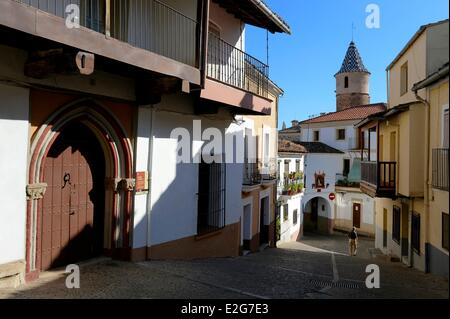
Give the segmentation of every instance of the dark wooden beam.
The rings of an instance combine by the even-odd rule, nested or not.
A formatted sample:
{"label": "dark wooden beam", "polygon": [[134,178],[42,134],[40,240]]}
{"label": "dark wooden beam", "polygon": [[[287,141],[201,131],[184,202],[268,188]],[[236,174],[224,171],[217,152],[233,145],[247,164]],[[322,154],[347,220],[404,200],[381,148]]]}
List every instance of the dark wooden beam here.
{"label": "dark wooden beam", "polygon": [[161,102],[162,95],[174,93],[182,91],[182,80],[172,77],[160,77],[158,78],[140,78],[136,80],[136,97],[138,105],[152,105],[157,104]]}
{"label": "dark wooden beam", "polygon": [[29,77],[33,78],[42,79],[50,77],[56,74],[75,74],[80,72],[76,64],[76,52],[66,52],[61,48],[56,49],[53,49],[37,51],[31,51],[25,64],[24,69],[24,74]]}

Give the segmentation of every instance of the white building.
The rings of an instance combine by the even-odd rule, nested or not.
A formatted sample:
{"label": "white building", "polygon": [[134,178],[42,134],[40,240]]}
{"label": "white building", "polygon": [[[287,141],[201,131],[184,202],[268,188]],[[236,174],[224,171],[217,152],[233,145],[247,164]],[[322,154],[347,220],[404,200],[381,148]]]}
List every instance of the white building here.
{"label": "white building", "polygon": [[279,242],[285,242],[296,241],[300,239],[303,233],[303,217],[301,204],[304,194],[304,178],[306,149],[300,145],[286,140],[279,140],[278,147],[278,205],[279,213],[278,226]]}
{"label": "white building", "polygon": [[304,147],[307,152],[304,163],[305,177],[305,191],[302,200],[302,210],[304,217],[304,231],[317,232],[325,234],[329,234],[333,232],[335,221],[335,204],[336,190],[335,186],[336,182],[336,172],[342,170],[342,160],[344,153],[325,144],[318,142],[298,142],[298,144]]}

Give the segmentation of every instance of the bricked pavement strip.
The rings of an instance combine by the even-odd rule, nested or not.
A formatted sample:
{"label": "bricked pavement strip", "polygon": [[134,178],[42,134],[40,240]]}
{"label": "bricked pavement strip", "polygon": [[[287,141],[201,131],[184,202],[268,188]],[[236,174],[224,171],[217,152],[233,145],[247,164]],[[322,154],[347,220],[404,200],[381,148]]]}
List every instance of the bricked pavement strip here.
{"label": "bricked pavement strip", "polygon": [[[159,299],[164,298],[199,299],[207,298],[228,299],[260,299],[273,298],[277,299],[322,298],[448,298],[448,280],[422,273],[398,263],[392,263],[383,258],[371,256],[370,251],[373,246],[373,240],[361,239],[357,258],[347,256],[346,237],[341,235],[326,237],[314,235],[305,237],[302,243],[281,244],[279,249],[267,249],[260,253],[237,258],[212,259],[189,261],[153,261],[138,263],[128,263],[101,259],[81,265],[81,289],[66,289],[65,284],[65,275],[62,270],[44,273],[38,281],[18,289],[0,289],[0,298],[141,298]],[[367,289],[365,285],[365,267],[370,264],[378,264],[381,272],[381,289]]]}

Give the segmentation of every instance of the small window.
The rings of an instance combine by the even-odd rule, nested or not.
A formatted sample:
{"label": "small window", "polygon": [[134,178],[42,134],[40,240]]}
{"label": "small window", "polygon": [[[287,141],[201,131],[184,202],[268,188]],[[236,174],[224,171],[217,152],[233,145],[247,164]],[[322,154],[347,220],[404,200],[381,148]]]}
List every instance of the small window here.
{"label": "small window", "polygon": [[316,142],[319,142],[320,140],[320,131],[314,131],[314,140],[312,141]]}
{"label": "small window", "polygon": [[408,62],[407,62],[401,66],[401,78],[400,82],[401,95],[403,95],[407,93],[409,89],[408,86]]}
{"label": "small window", "polygon": [[413,214],[411,224],[412,222],[412,237],[411,244],[413,249],[416,253],[420,255],[420,215],[418,214]]}
{"label": "small window", "polygon": [[293,215],[293,225],[296,225],[298,222],[298,210],[296,210],[298,209],[294,210]]}
{"label": "small window", "polygon": [[345,80],[345,88],[349,88],[349,79],[346,75]]}
{"label": "small window", "polygon": [[393,208],[393,215],[392,234],[392,239],[398,244],[400,244],[400,227],[401,211],[399,207],[395,206]]}
{"label": "small window", "polygon": [[288,204],[285,204],[283,207],[283,220],[284,222],[288,221],[289,217],[289,209]]}
{"label": "small window", "polygon": [[337,132],[337,140],[345,140],[346,138],[346,130],[344,129],[338,129]]}
{"label": "small window", "polygon": [[446,249],[448,252],[449,248],[449,215],[445,213],[442,213],[442,248]]}

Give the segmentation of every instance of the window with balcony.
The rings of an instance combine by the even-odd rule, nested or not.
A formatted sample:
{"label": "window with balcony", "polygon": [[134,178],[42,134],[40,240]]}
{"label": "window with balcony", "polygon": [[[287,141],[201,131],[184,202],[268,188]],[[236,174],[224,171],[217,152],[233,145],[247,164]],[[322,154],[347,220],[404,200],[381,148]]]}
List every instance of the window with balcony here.
{"label": "window with balcony", "polygon": [[289,160],[285,160],[284,163],[284,175],[285,177],[289,175],[290,171],[290,162]]}
{"label": "window with balcony", "polygon": [[449,249],[449,214],[443,213],[442,214],[442,248],[443,248],[448,251]]}
{"label": "window with balcony", "polygon": [[343,166],[343,175],[344,177],[348,177],[350,170],[350,159],[344,159]]}
{"label": "window with balcony", "polygon": [[198,217],[197,226],[198,236],[219,230],[225,227],[225,205],[226,183],[226,168],[225,164],[219,163],[213,163],[209,164],[202,162],[199,166],[198,197]]}
{"label": "window with balcony", "polygon": [[408,80],[409,82],[408,75],[408,61],[401,66],[400,83],[400,94],[403,95],[407,93],[409,89],[408,86]]}
{"label": "window with balcony", "polygon": [[344,129],[337,129],[336,134],[336,139],[339,140],[345,140],[346,138],[346,130]]}
{"label": "window with balcony", "polygon": [[415,252],[420,255],[420,215],[415,213],[412,216],[411,225],[412,229],[411,230],[412,233],[411,244],[414,251]]}
{"label": "window with balcony", "polygon": [[399,207],[395,206],[393,208],[393,214],[392,233],[392,239],[398,244],[400,244],[400,240],[401,220],[401,211]]}
{"label": "window with balcony", "polygon": [[300,173],[301,171],[301,160],[298,160],[297,158],[296,163],[296,173]]}

